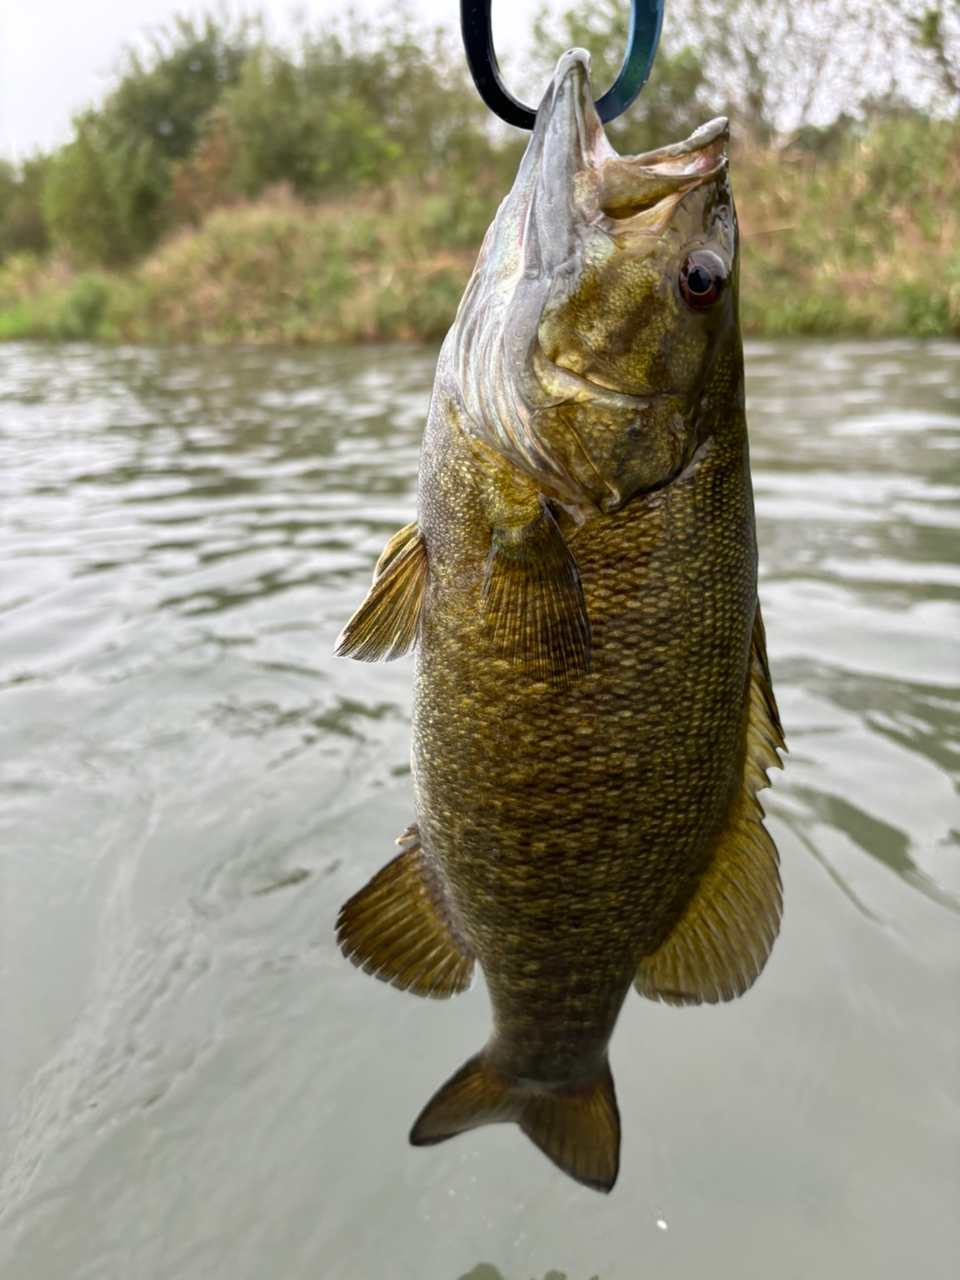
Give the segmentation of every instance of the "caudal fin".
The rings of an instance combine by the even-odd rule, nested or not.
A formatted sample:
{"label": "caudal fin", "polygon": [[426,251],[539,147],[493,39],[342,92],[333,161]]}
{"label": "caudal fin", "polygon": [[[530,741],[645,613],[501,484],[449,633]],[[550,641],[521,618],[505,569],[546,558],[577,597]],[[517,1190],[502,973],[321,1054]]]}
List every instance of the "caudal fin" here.
{"label": "caudal fin", "polygon": [[527,1136],[564,1172],[593,1189],[608,1193],[616,1181],[619,1164],[620,1124],[612,1076],[606,1062],[593,1080],[580,1086],[549,1087],[516,1080],[497,1069],[482,1053],[469,1060],[430,1100],[411,1129],[410,1142],[417,1146],[435,1144],[470,1129],[493,1123],[516,1122]]}

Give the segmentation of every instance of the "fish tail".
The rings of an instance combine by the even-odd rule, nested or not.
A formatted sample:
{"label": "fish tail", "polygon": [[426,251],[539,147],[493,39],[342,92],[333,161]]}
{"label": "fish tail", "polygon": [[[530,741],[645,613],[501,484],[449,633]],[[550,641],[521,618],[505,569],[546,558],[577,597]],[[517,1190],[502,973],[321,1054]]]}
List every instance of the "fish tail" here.
{"label": "fish tail", "polygon": [[595,1077],[583,1085],[557,1087],[517,1079],[499,1070],[484,1051],[472,1058],[439,1089],[420,1114],[410,1133],[412,1145],[431,1145],[485,1124],[513,1122],[564,1172],[593,1189],[609,1193],[615,1183],[619,1166],[620,1122],[612,1076],[606,1059]]}

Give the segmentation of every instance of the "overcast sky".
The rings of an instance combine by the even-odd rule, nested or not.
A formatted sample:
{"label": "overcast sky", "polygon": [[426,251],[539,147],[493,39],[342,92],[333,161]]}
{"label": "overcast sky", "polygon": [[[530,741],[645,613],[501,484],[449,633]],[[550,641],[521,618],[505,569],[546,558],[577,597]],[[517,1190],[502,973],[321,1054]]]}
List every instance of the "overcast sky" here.
{"label": "overcast sky", "polygon": [[[189,0],[41,0],[0,0],[0,154],[18,158],[38,147],[47,148],[67,140],[71,113],[90,102],[100,99],[112,83],[111,71],[122,44],[135,43],[146,29],[162,24],[178,13],[198,13],[215,6]],[[290,33],[297,10],[311,23],[322,16],[342,12],[347,6],[338,0],[263,0],[259,4],[230,0],[223,6],[231,13],[263,11],[272,36]],[[494,26],[499,52],[518,54],[526,43],[533,15],[541,6],[541,0],[493,0]],[[410,0],[412,9],[433,22],[457,24],[459,0]],[[382,12],[386,0],[355,0],[353,7],[364,13]],[[550,8],[560,12],[570,6],[570,1],[550,0]]]}

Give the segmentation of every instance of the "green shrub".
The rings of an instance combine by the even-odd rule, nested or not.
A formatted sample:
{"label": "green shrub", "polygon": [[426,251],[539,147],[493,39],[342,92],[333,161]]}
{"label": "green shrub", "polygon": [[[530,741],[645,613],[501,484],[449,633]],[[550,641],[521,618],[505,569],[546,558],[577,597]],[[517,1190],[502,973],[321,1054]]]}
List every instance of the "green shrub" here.
{"label": "green shrub", "polygon": [[84,274],[76,278],[50,323],[50,337],[61,340],[93,340],[100,336],[101,327],[106,317],[111,297],[110,285],[102,278],[92,274]]}
{"label": "green shrub", "polygon": [[127,262],[149,249],[159,237],[162,227],[161,213],[166,175],[157,165],[148,143],[130,138],[114,143],[105,135],[104,122],[95,112],[88,112],[74,119],[75,138],[54,156],[43,194],[43,209],[54,240],[68,249],[77,261],[114,265]]}
{"label": "green shrub", "polygon": [[209,16],[198,22],[177,17],[171,30],[156,36],[145,60],[129,50],[125,56],[121,81],[99,109],[90,109],[74,117],[74,139],[53,156],[43,193],[43,211],[54,240],[68,249],[79,261],[113,265],[129,262],[149,250],[171,224],[169,200],[175,166],[191,154],[200,136],[202,125],[226,88],[236,82],[250,46],[249,24],[225,26]]}
{"label": "green shrub", "polygon": [[475,181],[481,168],[492,162],[493,149],[486,132],[486,113],[441,36],[426,44],[404,16],[376,27],[353,20],[342,31],[329,25],[314,35],[305,34],[294,52],[261,44],[245,63],[237,85],[224,98],[216,125],[228,141],[233,183],[247,195],[256,195],[277,183],[289,183],[297,195],[311,200],[367,184],[382,185],[410,176],[443,173],[445,181],[456,186],[468,171]]}
{"label": "green shrub", "polygon": [[[142,60],[128,54],[123,78],[101,108],[77,116],[73,140],[51,157],[37,157],[18,168],[0,162],[0,336],[143,341],[350,341],[440,337],[451,320],[485,229],[512,179],[527,136],[495,129],[466,76],[459,47],[423,37],[402,17],[375,27],[354,21],[302,37],[293,49],[269,47],[253,26],[179,22]],[[745,331],[771,333],[960,334],[960,123],[886,105],[823,128],[803,127],[786,147],[759,146],[757,120],[735,130],[730,162],[743,235],[742,314]],[[716,52],[702,42],[695,51],[674,45],[660,56],[640,101],[609,131],[621,151],[643,150],[684,136],[708,115]],[[597,91],[612,80],[625,46],[628,5],[600,0],[595,8],[567,15],[561,35],[543,40],[545,77],[557,52],[576,42],[593,48]],[[40,261],[47,246],[44,218],[54,232],[54,251]]]}
{"label": "green shrub", "polygon": [[49,157],[37,154],[21,163],[19,167],[0,159],[0,263],[11,254],[26,251],[43,254],[49,247],[49,238],[42,206],[42,190],[49,163]]}
{"label": "green shrub", "polygon": [[43,263],[28,254],[12,256],[0,273],[0,339],[8,340],[29,338],[68,341],[113,340],[117,335],[111,318],[115,299],[124,287],[117,279],[100,274],[88,273],[73,276],[59,263]]}

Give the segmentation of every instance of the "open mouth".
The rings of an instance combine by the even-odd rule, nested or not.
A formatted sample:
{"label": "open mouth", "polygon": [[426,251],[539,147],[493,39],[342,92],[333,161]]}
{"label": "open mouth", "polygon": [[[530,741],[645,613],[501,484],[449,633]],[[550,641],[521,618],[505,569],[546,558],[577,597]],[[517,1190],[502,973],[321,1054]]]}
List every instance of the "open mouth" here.
{"label": "open mouth", "polygon": [[552,167],[561,151],[566,150],[575,170],[574,184],[582,207],[591,206],[613,220],[627,220],[672,197],[675,203],[691,190],[718,178],[726,168],[726,145],[730,134],[727,120],[721,116],[700,127],[687,140],[635,156],[619,156],[608,141],[596,112],[589,84],[589,56],[584,50],[571,50],[561,59],[551,87],[552,99],[546,99],[541,111],[549,110],[543,125],[545,134],[553,137]]}
{"label": "open mouth", "polygon": [[670,196],[679,196],[718,177],[727,168],[726,145],[729,135],[728,121],[721,117],[704,125],[683,142],[636,156],[612,156],[602,161],[597,170],[599,208],[609,217],[619,220],[631,217]]}

